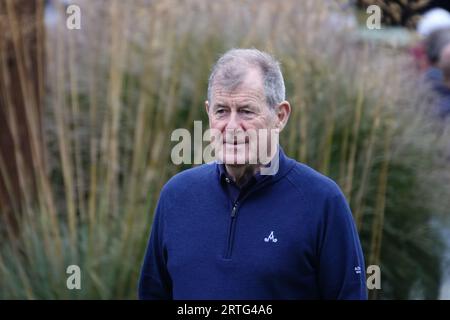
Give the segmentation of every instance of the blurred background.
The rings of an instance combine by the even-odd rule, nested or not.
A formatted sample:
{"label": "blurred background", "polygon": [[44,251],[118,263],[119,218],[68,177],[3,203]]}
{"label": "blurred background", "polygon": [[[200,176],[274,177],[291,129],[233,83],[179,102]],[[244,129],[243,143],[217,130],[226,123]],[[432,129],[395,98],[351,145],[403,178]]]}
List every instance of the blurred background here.
{"label": "blurred background", "polygon": [[[194,120],[206,121],[204,105],[210,68],[220,54],[233,47],[253,47],[270,52],[281,61],[289,99],[293,110],[288,126],[281,136],[281,143],[288,155],[333,178],[341,187],[349,201],[362,242],[366,265],[379,265],[381,269],[381,289],[368,291],[370,299],[450,299],[450,122],[450,17],[448,1],[417,0],[379,1],[301,0],[235,0],[217,1],[195,0],[104,0],[88,1],[0,0],[0,299],[135,299],[140,268],[151,226],[153,211],[162,185],[174,174],[190,166],[176,166],[170,161],[172,131],[178,127],[192,130]],[[74,264],[81,268],[81,290],[68,290],[66,268]],[[69,29],[66,23],[70,15],[65,11],[71,3],[80,7],[81,29]],[[374,3],[381,9],[381,29],[370,29],[367,8]]]}

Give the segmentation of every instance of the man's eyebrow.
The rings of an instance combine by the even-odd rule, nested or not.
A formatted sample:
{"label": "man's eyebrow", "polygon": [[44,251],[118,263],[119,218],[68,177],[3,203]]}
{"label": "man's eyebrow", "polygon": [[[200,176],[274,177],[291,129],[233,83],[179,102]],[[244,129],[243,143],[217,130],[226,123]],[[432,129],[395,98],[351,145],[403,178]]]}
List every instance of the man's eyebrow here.
{"label": "man's eyebrow", "polygon": [[213,108],[219,108],[223,107],[221,108],[226,108],[227,106],[226,104],[220,103],[215,103],[213,106]]}
{"label": "man's eyebrow", "polygon": [[238,105],[238,109],[250,109],[254,110],[259,109],[258,105],[254,103],[250,102],[246,103],[243,103]]}

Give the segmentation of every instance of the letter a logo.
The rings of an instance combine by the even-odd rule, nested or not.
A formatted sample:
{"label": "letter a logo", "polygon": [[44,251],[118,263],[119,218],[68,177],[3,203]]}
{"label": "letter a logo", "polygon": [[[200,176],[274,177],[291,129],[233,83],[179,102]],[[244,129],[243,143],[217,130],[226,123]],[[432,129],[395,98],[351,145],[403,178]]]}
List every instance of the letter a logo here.
{"label": "letter a logo", "polygon": [[277,238],[274,237],[274,231],[271,231],[270,235],[269,236],[264,238],[264,241],[267,242],[271,241],[275,243],[278,241]]}

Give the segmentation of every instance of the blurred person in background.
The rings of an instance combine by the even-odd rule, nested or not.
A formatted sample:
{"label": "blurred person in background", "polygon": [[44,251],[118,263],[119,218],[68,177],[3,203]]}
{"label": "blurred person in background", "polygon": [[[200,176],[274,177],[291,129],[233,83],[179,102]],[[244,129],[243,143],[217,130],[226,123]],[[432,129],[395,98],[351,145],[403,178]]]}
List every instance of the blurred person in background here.
{"label": "blurred person in background", "polygon": [[437,97],[436,111],[439,117],[443,119],[447,119],[450,114],[450,41],[441,51],[439,57],[438,66],[442,73],[442,81],[434,84],[434,89],[438,96]]}
{"label": "blurred person in background", "polygon": [[439,29],[434,31],[426,38],[425,43],[426,54],[428,63],[428,67],[424,74],[424,81],[431,86],[432,89],[436,89],[436,87],[441,87],[443,80],[443,74],[441,69],[439,65],[439,61],[441,53],[443,49],[446,45],[450,44],[450,28],[446,28],[444,29]]}
{"label": "blurred person in background", "polygon": [[424,80],[432,86],[437,82],[442,81],[442,72],[437,66],[439,53],[442,49],[450,40],[450,13],[444,9],[438,8],[433,8],[425,13],[417,25],[417,32],[422,40],[410,50],[416,62],[416,64],[419,70],[423,75]]}
{"label": "blurred person in background", "polygon": [[[450,13],[443,9],[439,8],[435,8],[428,11],[419,22],[417,28],[417,32],[425,39],[413,51],[415,54],[416,60],[423,72],[422,79],[423,83],[431,90],[435,99],[433,106],[432,113],[442,119],[447,117],[450,109],[450,17]],[[419,54],[422,47],[424,53],[423,57]]]}

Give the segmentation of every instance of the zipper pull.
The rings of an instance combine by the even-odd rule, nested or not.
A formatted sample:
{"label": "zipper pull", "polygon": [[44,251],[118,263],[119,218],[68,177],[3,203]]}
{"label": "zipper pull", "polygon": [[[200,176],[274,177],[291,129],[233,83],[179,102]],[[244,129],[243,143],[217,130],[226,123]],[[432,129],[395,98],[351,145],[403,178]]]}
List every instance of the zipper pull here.
{"label": "zipper pull", "polygon": [[237,201],[233,206],[231,214],[231,217],[234,218],[236,214],[238,203]]}

